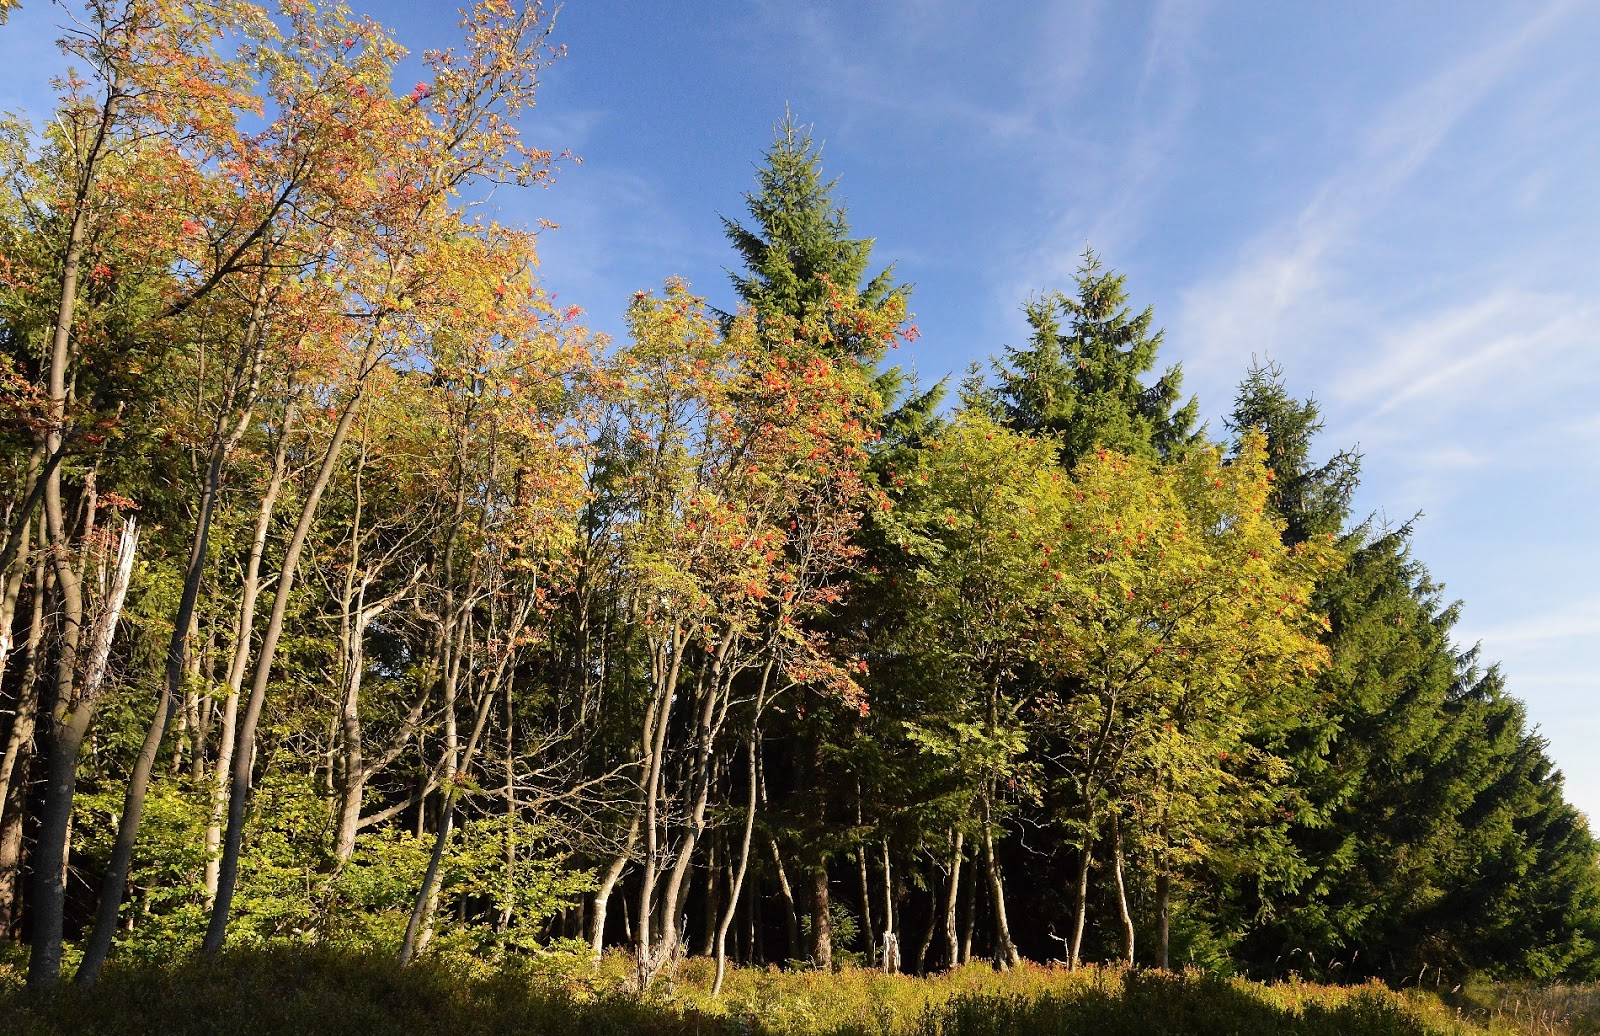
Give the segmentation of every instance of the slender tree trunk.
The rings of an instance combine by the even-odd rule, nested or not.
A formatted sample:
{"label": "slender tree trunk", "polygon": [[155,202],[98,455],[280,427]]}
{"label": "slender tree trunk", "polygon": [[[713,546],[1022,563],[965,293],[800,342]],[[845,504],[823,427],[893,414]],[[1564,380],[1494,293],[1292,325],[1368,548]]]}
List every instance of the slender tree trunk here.
{"label": "slender tree trunk", "polygon": [[1086,835],[1080,858],[1073,903],[1074,917],[1072,938],[1069,953],[1068,967],[1075,970],[1081,962],[1080,954],[1086,919],[1089,876],[1092,861],[1090,840]]}
{"label": "slender tree trunk", "polygon": [[640,824],[640,813],[636,810],[633,815],[623,851],[616,856],[608,866],[594,895],[590,918],[591,926],[589,934],[592,955],[598,961],[603,953],[609,903],[613,892],[628,864],[638,840]]}
{"label": "slender tree trunk", "polygon": [[[515,715],[512,686],[509,682],[504,697],[504,713],[503,793],[506,805],[506,827],[504,851],[505,877],[503,885],[503,902],[496,924],[496,931],[503,934],[509,930],[514,910],[514,892],[518,858],[516,834],[517,805],[515,795]],[[582,903],[571,911],[576,915],[577,925],[566,937],[579,937],[582,933]]]}
{"label": "slender tree trunk", "polygon": [[30,623],[17,709],[9,735],[3,763],[4,775],[0,782],[6,795],[0,802],[0,936],[16,938],[20,935],[18,924],[23,887],[21,861],[28,778],[32,762],[37,718],[43,686],[37,677],[41,662],[45,610],[53,582],[53,574],[45,565],[42,553],[35,562]]}
{"label": "slender tree trunk", "polygon": [[786,906],[785,925],[787,944],[787,959],[796,960],[801,956],[800,939],[800,929],[798,917],[798,905],[782,859],[781,853],[775,839],[769,837],[769,843],[775,866],[775,870],[779,883],[780,893]]}
{"label": "slender tree trunk", "polygon": [[933,866],[928,888],[929,896],[929,904],[926,927],[920,941],[915,966],[916,974],[925,975],[928,969],[927,964],[929,956],[941,916],[941,910],[938,883],[939,868]]}
{"label": "slender tree trunk", "polygon": [[695,851],[705,831],[707,811],[713,784],[714,748],[725,714],[728,690],[726,686],[728,653],[736,639],[731,632],[718,645],[710,673],[700,681],[695,740],[696,749],[688,774],[688,795],[692,803],[675,861],[663,895],[664,923],[658,957],[663,963],[678,951],[682,928],[681,919],[688,888],[688,881]]}
{"label": "slender tree trunk", "polygon": [[1003,877],[996,852],[993,831],[991,799],[986,794],[983,803],[983,855],[995,928],[994,935],[997,961],[1006,969],[1020,965],[1021,957],[1014,943],[1010,932]]}
{"label": "slender tree trunk", "polygon": [[173,706],[185,689],[185,676],[198,672],[198,658],[191,667],[191,638],[198,636],[197,605],[209,553],[210,532],[226,464],[248,427],[253,413],[253,397],[259,383],[260,355],[259,350],[249,365],[246,405],[232,428],[214,435],[179,603],[168,648],[163,684],[158,699],[157,708],[130,776],[111,857],[103,878],[96,921],[75,979],[76,984],[89,988],[96,984],[113,941],[123,893],[130,870],[149,782]]}
{"label": "slender tree trunk", "polygon": [[236,884],[252,773],[255,731],[260,718],[275,655],[293,589],[299,558],[311,529],[323,493],[331,479],[341,449],[362,399],[364,385],[358,385],[340,416],[323,457],[321,468],[305,499],[299,520],[287,545],[270,617],[264,634],[248,703],[239,724],[229,787],[228,818],[218,876],[218,886],[201,952],[212,956],[220,952],[225,938]]}
{"label": "slender tree trunk", "polygon": [[[14,630],[16,606],[21,596],[24,582],[29,567],[25,562],[30,549],[33,523],[25,520],[20,527],[20,540],[17,551],[17,560],[13,561],[9,576],[0,571],[0,611],[0,680],[2,680],[14,646]],[[39,476],[39,468],[44,452],[44,442],[39,442],[31,454],[25,484],[30,491]],[[4,779],[0,779],[0,801],[4,798],[9,789]],[[29,692],[29,688],[22,685],[19,694],[25,697]]]}
{"label": "slender tree trunk", "polygon": [[964,965],[970,962],[971,950],[979,907],[976,880],[976,864],[963,868],[963,895],[966,905],[963,915],[959,963]]}
{"label": "slender tree trunk", "polygon": [[727,853],[724,838],[719,830],[713,830],[708,855],[704,914],[705,922],[697,955],[707,957],[715,955],[716,934],[723,911],[722,895],[724,891],[721,880],[721,874]]}
{"label": "slender tree trunk", "polygon": [[686,635],[675,631],[652,651],[654,699],[646,718],[645,745],[647,773],[644,791],[645,813],[644,833],[646,841],[635,935],[641,989],[646,985],[660,963],[656,958],[653,920],[655,893],[660,870],[661,834],[660,812],[666,744],[672,702],[680,673]]}
{"label": "slender tree trunk", "polygon": [[[828,861],[825,854],[817,851],[815,859],[810,861],[808,870],[811,883],[811,958],[815,967],[825,970],[832,968],[833,957]],[[813,732],[810,748],[810,781],[816,804],[816,833],[820,837],[828,822],[826,792],[826,776],[823,754],[823,736],[820,729]]]}
{"label": "slender tree trunk", "polygon": [[713,997],[720,996],[726,970],[726,940],[728,931],[739,903],[748,867],[758,800],[757,737],[753,730],[747,746],[748,770],[748,793],[745,820],[736,868],[728,894],[728,907],[717,923],[715,942],[716,973],[712,990]]}
{"label": "slender tree trunk", "polygon": [[1164,869],[1158,873],[1156,882],[1157,942],[1157,966],[1163,971],[1171,969],[1169,956],[1170,946],[1169,919],[1170,915],[1170,878]]}
{"label": "slender tree trunk", "polygon": [[[459,611],[451,610],[457,616],[455,642],[447,669],[444,691],[444,734],[443,771],[448,777],[447,791],[442,795],[438,831],[433,860],[424,879],[425,898],[420,900],[420,914],[414,909],[413,919],[421,924],[414,932],[410,922],[400,960],[402,966],[430,943],[434,933],[434,919],[437,915],[440,890],[437,873],[438,864],[453,832],[454,806],[459,796],[459,786],[471,762],[470,755],[463,761],[456,714],[462,673],[472,671],[468,641],[470,634],[470,603],[464,603]],[[490,693],[486,695],[479,713],[486,718],[494,695]],[[483,727],[480,722],[475,724],[472,740],[475,748],[477,735]],[[471,598],[470,588],[465,597]]]}
{"label": "slender tree trunk", "polygon": [[862,843],[856,850],[860,888],[862,911],[861,930],[864,940],[865,959],[870,962],[877,960],[877,934],[873,917],[871,884],[868,869],[866,844]]}
{"label": "slender tree trunk", "polygon": [[829,875],[825,864],[811,871],[812,962],[817,969],[827,970],[832,968],[833,960]]}
{"label": "slender tree trunk", "polygon": [[882,862],[884,877],[884,931],[882,941],[882,959],[881,966],[886,973],[894,974],[899,971],[900,963],[899,942],[895,927],[895,912],[894,877],[891,867],[890,849],[888,840],[884,839],[882,845]]}
{"label": "slender tree trunk", "polygon": [[1123,963],[1131,969],[1135,962],[1135,929],[1129,906],[1124,877],[1124,847],[1120,817],[1113,813],[1112,820],[1113,852],[1113,870],[1119,909],[1123,932]]}
{"label": "slender tree trunk", "polygon": [[[418,951],[421,934],[431,923],[431,915],[437,906],[438,874],[444,852],[451,835],[454,810],[459,796],[459,784],[453,780],[443,797],[437,835],[432,854],[409,919],[398,961],[403,967],[410,962]],[[473,729],[459,761],[459,772],[464,774],[470,769],[479,739],[496,695],[487,692],[479,706]]]}
{"label": "slender tree trunk", "polygon": [[961,963],[957,924],[958,907],[961,884],[964,841],[964,833],[957,829],[953,834],[947,895],[943,910],[943,925],[949,966],[954,967]]}
{"label": "slender tree trunk", "polygon": [[222,827],[226,810],[236,744],[239,697],[250,656],[256,610],[261,586],[260,571],[273,516],[288,470],[289,442],[296,414],[293,401],[286,406],[279,442],[274,454],[272,473],[266,490],[259,503],[250,551],[242,583],[220,731],[218,753],[214,770],[210,812],[205,839],[207,858],[204,878],[208,906],[214,906],[219,879]]}

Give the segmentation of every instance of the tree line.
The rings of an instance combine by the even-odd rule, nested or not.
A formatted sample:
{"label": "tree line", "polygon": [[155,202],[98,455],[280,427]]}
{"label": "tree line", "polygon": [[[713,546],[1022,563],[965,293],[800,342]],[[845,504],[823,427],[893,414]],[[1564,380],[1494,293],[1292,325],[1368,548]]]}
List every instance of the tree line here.
{"label": "tree line", "polygon": [[904,286],[853,233],[807,129],[786,117],[765,154],[743,220],[726,219],[735,305],[721,311],[674,278],[627,301],[625,340],[595,335],[539,285],[533,228],[502,225],[486,203],[494,188],[547,184],[558,156],[524,141],[520,122],[557,47],[543,6],[480,0],[409,92],[395,83],[407,52],[376,22],[306,0],[90,0],[61,42],[71,63],[45,127],[8,117],[0,134],[0,467],[5,522],[0,557],[0,929],[29,945],[29,985],[94,984],[111,955],[162,957],[284,940],[481,956],[627,949],[643,983],[687,953],[735,962],[926,971],[984,958],[1009,967],[1028,957],[1340,978],[1583,977],[1600,972],[1598,848],[1500,671],[1451,638],[1457,609],[1410,549],[1412,529],[1352,514],[1360,456],[1319,450],[1320,411],[1267,362],[1247,371],[1221,434],[1203,428],[1176,366],[1157,370],[1162,333],[1092,251],[1071,283],[1025,304],[1030,337],[948,387],[918,385],[888,358],[918,336]]}

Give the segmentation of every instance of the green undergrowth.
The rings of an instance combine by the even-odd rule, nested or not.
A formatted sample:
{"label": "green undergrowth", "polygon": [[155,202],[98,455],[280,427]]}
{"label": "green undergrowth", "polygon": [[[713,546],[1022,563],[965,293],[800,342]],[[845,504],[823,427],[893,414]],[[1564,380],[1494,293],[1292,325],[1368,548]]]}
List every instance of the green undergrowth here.
{"label": "green undergrowth", "polygon": [[[435,959],[401,970],[385,959],[301,947],[230,953],[219,960],[113,968],[94,992],[67,988],[45,999],[24,992],[20,962],[0,963],[0,1032],[22,1034],[290,1034],[341,1036],[447,1033],[453,1036],[672,1036],[738,1034],[755,1036],[1305,1036],[1450,1036],[1454,1034],[1568,1032],[1515,1026],[1490,1004],[1449,1006],[1427,994],[1394,992],[1381,986],[1335,987],[1292,982],[1268,985],[1204,975],[1027,966],[1007,973],[973,965],[936,978],[919,979],[855,970],[832,973],[733,969],[720,998],[711,998],[709,963],[691,960],[641,995],[630,990],[631,966],[623,957],[610,957],[597,968],[572,958],[548,957],[500,967]],[[1465,1019],[1470,1009],[1491,1023],[1487,1029]]]}

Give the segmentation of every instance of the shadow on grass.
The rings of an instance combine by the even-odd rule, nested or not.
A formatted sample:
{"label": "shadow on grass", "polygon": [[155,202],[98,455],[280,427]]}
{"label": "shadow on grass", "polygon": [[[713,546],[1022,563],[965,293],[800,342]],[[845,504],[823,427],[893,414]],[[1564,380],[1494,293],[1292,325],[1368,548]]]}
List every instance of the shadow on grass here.
{"label": "shadow on grass", "polygon": [[317,949],[279,948],[228,953],[218,960],[113,969],[94,992],[67,988],[44,1000],[26,995],[16,969],[0,969],[0,1032],[22,1034],[203,1034],[349,1036],[448,1034],[455,1036],[714,1036],[1092,1036],[1436,1036],[1467,1031],[1448,1020],[1422,1018],[1412,1004],[1381,988],[1349,989],[1292,985],[1267,987],[1197,975],[1101,972],[1095,977],[1043,971],[1000,976],[980,991],[958,992],[915,1013],[854,1020],[870,1008],[858,1000],[845,1000],[846,976],[747,974],[746,983],[760,984],[782,1009],[753,1013],[710,1000],[694,982],[644,998],[571,976],[479,968],[471,975],[428,960],[401,971],[390,960]]}
{"label": "shadow on grass", "polygon": [[520,973],[472,979],[425,960],[402,970],[389,959],[302,948],[231,952],[214,961],[196,959],[169,966],[137,966],[109,969],[98,989],[87,992],[68,987],[45,999],[31,997],[14,981],[0,989],[0,1032],[22,1036],[159,1033],[165,1036],[264,1036],[282,1034],[301,1036],[423,1036],[435,1033],[467,1036],[595,1034],[599,1036],[680,1036],[728,1032],[723,1020],[615,994],[591,997],[556,982],[540,982]]}
{"label": "shadow on grass", "polygon": [[973,996],[956,998],[940,1012],[924,1019],[920,1036],[1224,1036],[1424,1036],[1469,1031],[1445,1020],[1425,1020],[1394,994],[1378,988],[1318,992],[1304,987],[1255,987],[1210,976],[1134,972],[1109,987],[1076,987],[1035,996]]}

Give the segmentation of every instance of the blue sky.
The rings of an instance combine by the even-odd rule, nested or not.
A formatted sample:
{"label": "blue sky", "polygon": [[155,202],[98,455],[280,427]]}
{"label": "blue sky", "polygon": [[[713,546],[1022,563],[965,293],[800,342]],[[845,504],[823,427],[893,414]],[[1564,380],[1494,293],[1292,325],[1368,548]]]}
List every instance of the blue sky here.
{"label": "blue sky", "polygon": [[[1092,244],[1167,329],[1166,362],[1180,362],[1215,430],[1253,353],[1281,361],[1293,391],[1316,395],[1327,417],[1326,450],[1357,444],[1366,455],[1358,508],[1403,520],[1419,510],[1418,553],[1465,607],[1459,636],[1503,664],[1584,811],[1600,817],[1600,675],[1591,660],[1600,632],[1600,347],[1600,60],[1600,4],[1354,1],[1328,5],[1090,0],[982,5],[941,0],[866,3],[569,1],[556,29],[571,55],[553,68],[524,130],[535,143],[580,154],[548,191],[504,192],[495,200],[507,216],[558,222],[540,241],[545,281],[600,329],[616,331],[628,295],[679,274],[724,306],[730,303],[718,214],[734,216],[785,103],[814,128],[858,232],[916,288],[912,305],[925,338],[904,357],[929,382],[1026,338],[1019,306],[1030,293],[1066,286],[1084,244]],[[56,8],[29,0],[1,34],[0,107],[43,113]],[[450,39],[454,18],[448,4],[358,2],[416,50]]]}

